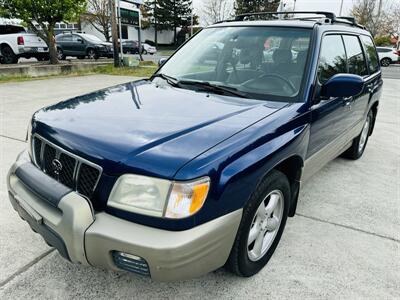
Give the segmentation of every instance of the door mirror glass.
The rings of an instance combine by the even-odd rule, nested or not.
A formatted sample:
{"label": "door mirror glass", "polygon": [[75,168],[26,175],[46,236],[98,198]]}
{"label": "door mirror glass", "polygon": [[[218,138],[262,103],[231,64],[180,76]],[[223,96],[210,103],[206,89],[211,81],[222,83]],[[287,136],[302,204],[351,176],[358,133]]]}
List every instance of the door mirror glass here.
{"label": "door mirror glass", "polygon": [[327,81],[322,85],[321,96],[325,98],[336,97],[348,97],[355,96],[359,95],[362,91],[364,86],[364,82],[362,77],[358,75],[350,74],[344,74],[340,73],[342,74],[337,74],[333,76]]}

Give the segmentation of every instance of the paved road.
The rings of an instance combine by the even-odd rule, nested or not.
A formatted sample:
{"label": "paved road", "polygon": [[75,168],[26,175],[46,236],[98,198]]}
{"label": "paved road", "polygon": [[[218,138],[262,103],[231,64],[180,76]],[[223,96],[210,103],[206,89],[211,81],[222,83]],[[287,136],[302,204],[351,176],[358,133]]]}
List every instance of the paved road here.
{"label": "paved road", "polygon": [[400,107],[399,100],[400,80],[386,79],[376,128],[361,161],[350,161],[339,158],[329,164],[303,186],[297,216],[289,220],[281,242],[269,264],[256,276],[248,279],[238,278],[221,269],[197,279],[174,283],[156,283],[148,279],[125,273],[118,273],[70,264],[50,248],[19,219],[8,202],[5,181],[5,174],[19,152],[27,146],[24,142],[26,127],[30,114],[40,107],[82,93],[129,80],[127,77],[92,76],[84,78],[65,78],[19,83],[0,84],[0,292],[0,299],[69,299],[73,298],[92,299],[128,298],[145,299],[251,299],[303,298],[386,299],[399,299],[400,265]]}
{"label": "paved road", "polygon": [[397,65],[391,65],[388,67],[382,67],[382,70],[384,78],[399,79],[400,79],[400,64],[395,64]]}

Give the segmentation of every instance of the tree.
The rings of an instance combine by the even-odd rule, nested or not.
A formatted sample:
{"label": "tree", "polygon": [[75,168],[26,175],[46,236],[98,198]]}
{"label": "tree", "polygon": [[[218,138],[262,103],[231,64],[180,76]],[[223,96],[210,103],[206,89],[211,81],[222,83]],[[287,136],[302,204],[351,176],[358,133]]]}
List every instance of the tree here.
{"label": "tree", "polygon": [[155,31],[155,42],[157,45],[157,34],[159,31],[170,30],[174,30],[174,43],[178,42],[177,41],[177,28],[186,26],[190,25],[191,16],[192,8],[192,1],[188,0],[148,0],[144,3],[147,18],[146,22],[147,22],[153,26]]}
{"label": "tree", "polygon": [[76,20],[80,13],[84,12],[86,7],[86,0],[6,0],[0,0],[0,5],[6,12],[9,16],[20,19],[27,24],[30,29],[32,30],[45,41],[49,48],[50,62],[52,64],[58,63],[57,54],[55,46],[54,31],[54,27],[57,22]]}
{"label": "tree", "polygon": [[203,12],[204,17],[207,24],[212,24],[220,21],[225,20],[232,16],[233,12],[232,2],[229,0],[207,0],[204,5]]}
{"label": "tree", "polygon": [[111,37],[111,14],[109,2],[108,0],[88,0],[88,11],[86,14],[82,15],[82,19],[90,24],[94,28],[104,36],[107,42],[109,42]]}
{"label": "tree", "polygon": [[351,11],[351,15],[355,17],[358,23],[365,26],[371,33],[375,37],[382,36],[386,36],[397,33],[399,29],[399,6],[396,6],[393,2],[389,1],[377,0],[358,0],[354,5]]}
{"label": "tree", "polygon": [[280,3],[280,0],[236,0],[235,3],[235,10],[236,14],[240,14],[256,12],[269,12],[269,11],[273,12],[277,11],[277,9]]}

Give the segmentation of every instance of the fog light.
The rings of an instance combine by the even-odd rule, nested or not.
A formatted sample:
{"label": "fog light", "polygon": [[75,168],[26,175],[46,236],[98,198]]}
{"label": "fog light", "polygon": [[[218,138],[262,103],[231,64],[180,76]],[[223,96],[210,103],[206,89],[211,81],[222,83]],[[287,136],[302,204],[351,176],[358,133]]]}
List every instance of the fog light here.
{"label": "fog light", "polygon": [[141,275],[148,276],[150,276],[150,273],[148,265],[146,261],[142,258],[131,254],[118,251],[112,251],[112,256],[115,264],[118,268],[131,272]]}

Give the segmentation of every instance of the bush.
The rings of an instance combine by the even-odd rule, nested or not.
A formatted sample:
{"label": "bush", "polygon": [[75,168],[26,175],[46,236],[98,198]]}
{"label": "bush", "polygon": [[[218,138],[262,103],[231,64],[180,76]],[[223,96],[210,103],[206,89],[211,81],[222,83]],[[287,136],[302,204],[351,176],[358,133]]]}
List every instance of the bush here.
{"label": "bush", "polygon": [[375,40],[375,44],[378,46],[390,46],[391,44],[391,40],[389,36],[380,36],[373,39]]}

